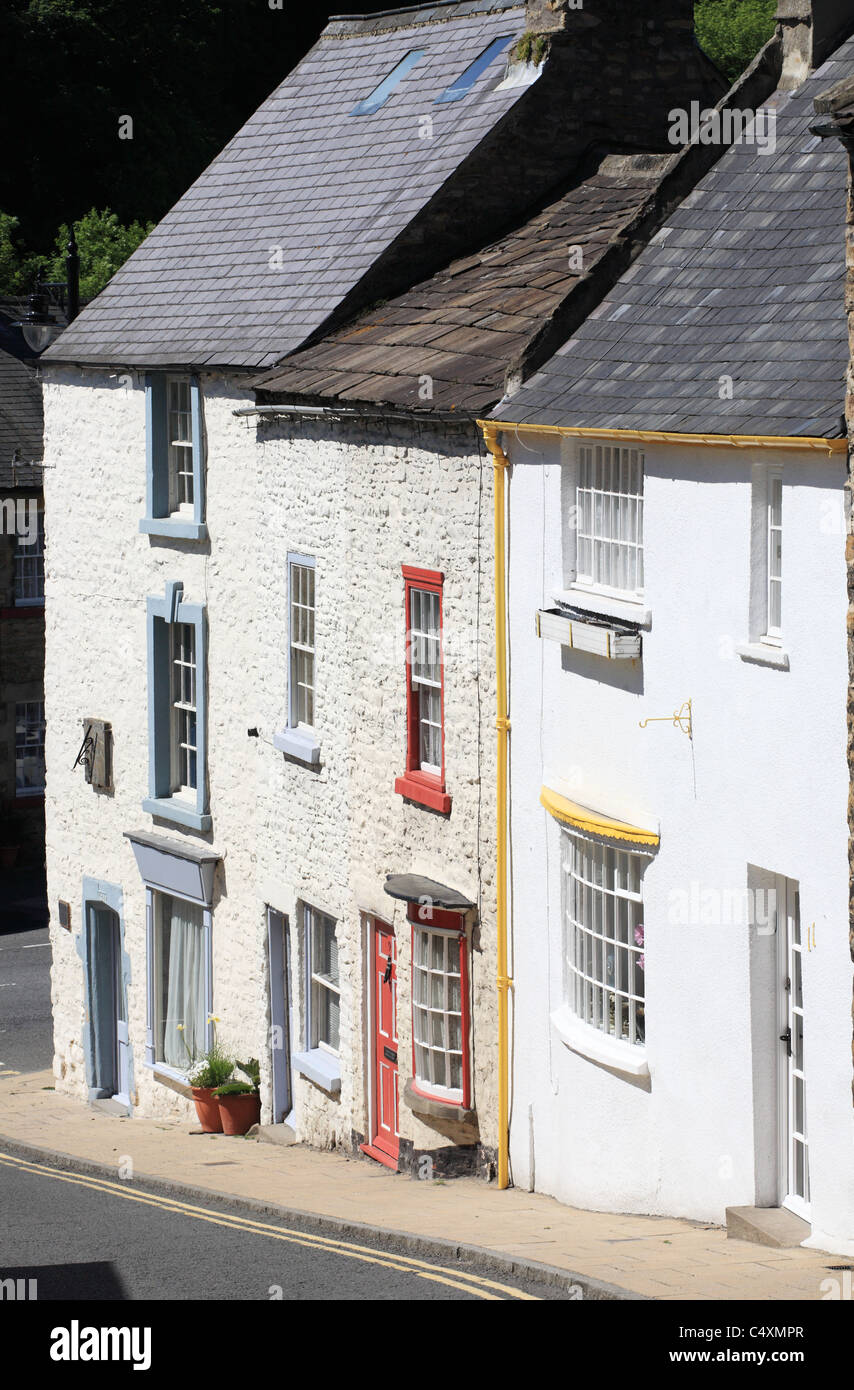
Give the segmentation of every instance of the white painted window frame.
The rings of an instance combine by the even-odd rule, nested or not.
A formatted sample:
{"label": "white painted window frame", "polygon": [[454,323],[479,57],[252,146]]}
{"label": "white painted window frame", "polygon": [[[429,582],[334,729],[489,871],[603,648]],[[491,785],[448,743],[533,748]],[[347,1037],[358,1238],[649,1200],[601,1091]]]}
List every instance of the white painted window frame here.
{"label": "white painted window frame", "polygon": [[[561,897],[564,1010],[591,1032],[631,1050],[645,1047],[645,990],[637,992],[637,959],[644,959],[646,947],[634,939],[635,928],[643,924],[643,876],[650,856],[630,849],[593,840],[573,830],[561,828]],[[620,903],[626,905],[627,939],[618,938],[616,921]],[[614,979],[608,983],[608,945],[613,943]],[[630,978],[624,980],[617,964],[622,956],[627,956]],[[642,1036],[638,1036],[638,1015],[641,1010],[644,1023]],[[608,863],[612,864],[609,885],[604,882]],[[607,934],[610,905],[613,936]],[[623,884],[618,883],[617,869],[623,867]],[[580,872],[580,868],[590,868],[589,876]]]}
{"label": "white painted window frame", "polygon": [[[172,682],[171,699],[172,721],[171,746],[173,795],[193,800],[196,796],[198,783],[198,731],[196,630],[193,624],[177,622],[170,625],[171,655],[170,662]],[[195,758],[195,782],[190,781],[187,775],[191,758]],[[191,719],[194,730],[194,742],[190,740]],[[185,686],[189,681],[189,692]]]}
{"label": "white painted window frame", "polygon": [[[339,944],[336,918],[303,902],[302,907],[305,961],[305,981],[306,1050],[310,1051],[319,1050],[336,1058],[340,1057],[340,1002],[341,998],[340,963],[337,983],[328,976],[318,973],[315,968],[316,949],[315,944],[315,929],[322,924],[331,924],[337,947]],[[333,1047],[328,1040],[318,1036],[316,992],[322,989],[335,996],[339,1003],[339,1047]]]}
{"label": "white painted window frame", "polygon": [[[32,700],[22,700],[15,703],[15,735],[16,797],[24,798],[43,795],[45,790],[45,724],[44,701]],[[29,748],[34,748],[41,751],[42,778],[38,785],[18,787],[19,750],[24,751]],[[24,733],[23,742],[19,743],[19,725],[23,725]],[[34,715],[30,711],[41,711]],[[19,715],[20,710],[24,711],[23,715]]]}
{"label": "white painted window frame", "polygon": [[45,602],[44,559],[44,512],[41,506],[37,508],[37,536],[34,543],[30,545],[24,543],[23,538],[17,533],[14,553],[14,604],[15,608],[26,607],[43,607]]}
{"label": "white painted window frame", "polygon": [[[177,519],[193,519],[195,511],[194,453],[195,443],[193,425],[192,390],[192,380],[189,376],[166,375],[166,412],[168,471],[169,515]],[[176,417],[186,419],[186,436],[182,435],[172,427]],[[186,402],[173,405],[173,390],[186,391]]]}
{"label": "white painted window frame", "polygon": [[[461,966],[461,954],[466,945],[458,930],[413,923],[412,994],[414,1081],[419,1091],[426,1096],[456,1104],[463,1104],[466,1057],[466,1028],[464,990],[465,980]],[[423,1061],[429,1059],[432,1065],[433,1054],[442,1054],[446,1078],[451,1072],[451,1057],[459,1057],[460,1087],[453,1087],[436,1082],[422,1070]],[[426,981],[428,989],[432,975],[441,975],[443,979],[443,1005],[439,1007],[418,998],[418,980]],[[426,1040],[419,1035],[420,1011],[432,1022],[433,1016],[441,1016],[442,1044],[437,1046],[431,1039]],[[441,971],[431,965],[433,937],[443,942],[443,963]],[[450,982],[453,977],[459,982],[459,1008],[450,1008]],[[419,962],[416,943],[420,936],[426,938],[428,962],[426,966]],[[459,1047],[451,1047],[451,1021],[454,1017],[459,1019]],[[456,974],[448,968],[452,953],[458,967]],[[427,1054],[426,1058],[419,1055],[420,1051]]]}
{"label": "white painted window frame", "polygon": [[[563,520],[575,521],[575,586],[595,593],[639,603],[644,595],[643,567],[644,561],[643,520],[645,458],[643,450],[637,447],[580,441],[576,445],[574,516]],[[622,556],[625,560],[625,579],[616,573]],[[618,476],[606,476],[606,470],[618,469]],[[597,546],[601,547],[600,555],[595,554]]]}
{"label": "white painted window frame", "polygon": [[[762,638],[764,642],[778,647],[782,646],[782,594],[783,478],[782,467],[776,466],[767,468],[765,510],[766,582],[765,605],[765,631]],[[780,611],[780,622],[772,623],[773,604],[771,587],[776,584],[779,588],[778,600]],[[780,575],[774,574],[774,537],[779,533]],[[779,486],[779,521],[774,520],[774,493]]]}

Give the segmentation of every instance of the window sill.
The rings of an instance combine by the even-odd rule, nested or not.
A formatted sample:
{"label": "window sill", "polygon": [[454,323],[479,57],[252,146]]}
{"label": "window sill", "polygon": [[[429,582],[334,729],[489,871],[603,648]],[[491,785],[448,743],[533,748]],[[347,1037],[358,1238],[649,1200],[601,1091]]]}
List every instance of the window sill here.
{"label": "window sill", "polygon": [[645,1049],[607,1036],[591,1026],[578,1020],[565,1005],[549,1015],[552,1027],[566,1047],[588,1059],[628,1076],[638,1078],[648,1078],[650,1074]]}
{"label": "window sill", "polygon": [[765,665],[783,670],[789,670],[789,658],[787,653],[780,647],[773,644],[760,642],[745,643],[736,645],[736,652],[741,659],[757,664]]}
{"label": "window sill", "polygon": [[173,797],[145,799],[142,804],[143,811],[154,816],[203,833],[210,831],[212,827],[212,816],[198,812],[186,804],[179,803]]}
{"label": "window sill", "polygon": [[566,589],[555,589],[552,596],[556,601],[583,610],[635,624],[646,629],[650,628],[652,623],[652,611],[639,601],[623,599],[587,589],[582,586],[573,585]]}
{"label": "window sill", "polygon": [[202,522],[178,519],[174,520],[170,517],[142,518],[139,523],[140,533],[174,539],[205,540],[208,535],[206,524]]}
{"label": "window sill", "polygon": [[301,1074],[334,1096],[339,1096],[341,1087],[340,1059],[324,1049],[316,1048],[311,1051],[293,1054],[293,1065]]}
{"label": "window sill", "polygon": [[152,1071],[154,1080],[188,1099],[192,1100],[192,1089],[187,1075],[163,1063],[146,1061],[145,1065]]}
{"label": "window sill", "polygon": [[437,785],[433,785],[421,779],[417,774],[408,773],[395,780],[394,789],[396,793],[411,801],[445,814],[450,812],[453,798]]}
{"label": "window sill", "polygon": [[309,764],[314,765],[319,763],[321,747],[316,738],[311,734],[294,727],[289,727],[273,734],[273,745],[277,750],[285,753],[292,757]]}
{"label": "window sill", "polygon": [[414,1081],[410,1078],[405,1082],[403,1099],[405,1104],[414,1114],[435,1119],[452,1119],[463,1124],[477,1125],[476,1111],[466,1107],[460,1102],[442,1100],[424,1094],[418,1090]]}

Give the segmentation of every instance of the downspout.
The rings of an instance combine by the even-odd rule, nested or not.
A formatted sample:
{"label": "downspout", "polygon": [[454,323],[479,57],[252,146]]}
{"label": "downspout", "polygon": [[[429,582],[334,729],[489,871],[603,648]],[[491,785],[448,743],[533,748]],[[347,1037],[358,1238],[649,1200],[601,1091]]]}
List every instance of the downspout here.
{"label": "downspout", "polygon": [[507,889],[507,819],[508,759],[510,722],[508,716],[507,683],[506,545],[505,528],[506,491],[505,477],[510,463],[498,440],[498,426],[480,421],[485,441],[493,460],[494,480],[494,591],[496,635],[496,720],[497,742],[496,907],[498,1024],[498,1187],[505,1190],[509,1185],[509,992],[513,984],[508,972]]}

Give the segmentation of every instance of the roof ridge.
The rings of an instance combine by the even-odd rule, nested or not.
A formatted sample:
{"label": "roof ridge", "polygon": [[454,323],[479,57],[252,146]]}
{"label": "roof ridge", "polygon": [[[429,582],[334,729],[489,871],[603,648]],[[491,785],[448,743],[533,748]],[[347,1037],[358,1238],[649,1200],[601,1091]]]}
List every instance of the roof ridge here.
{"label": "roof ridge", "polygon": [[360,34],[370,34],[401,26],[385,25],[381,21],[408,16],[408,24],[418,24],[439,23],[451,17],[456,10],[464,9],[464,17],[495,13],[513,9],[524,9],[526,0],[428,0],[425,4],[400,7],[371,13],[331,15],[319,38],[356,36]]}

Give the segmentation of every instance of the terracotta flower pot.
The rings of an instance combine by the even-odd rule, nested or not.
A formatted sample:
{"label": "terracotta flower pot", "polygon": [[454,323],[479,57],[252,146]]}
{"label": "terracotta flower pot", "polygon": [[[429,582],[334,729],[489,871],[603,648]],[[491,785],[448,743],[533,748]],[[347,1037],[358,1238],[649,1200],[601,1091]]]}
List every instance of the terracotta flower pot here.
{"label": "terracotta flower pot", "polygon": [[238,1093],[219,1097],[219,1106],[222,1131],[227,1135],[243,1135],[260,1120],[260,1096],[255,1093]]}
{"label": "terracotta flower pot", "polygon": [[194,1087],[191,1088],[196,1108],[197,1115],[203,1131],[207,1133],[221,1133],[223,1129],[219,1102],[213,1093],[215,1088]]}

